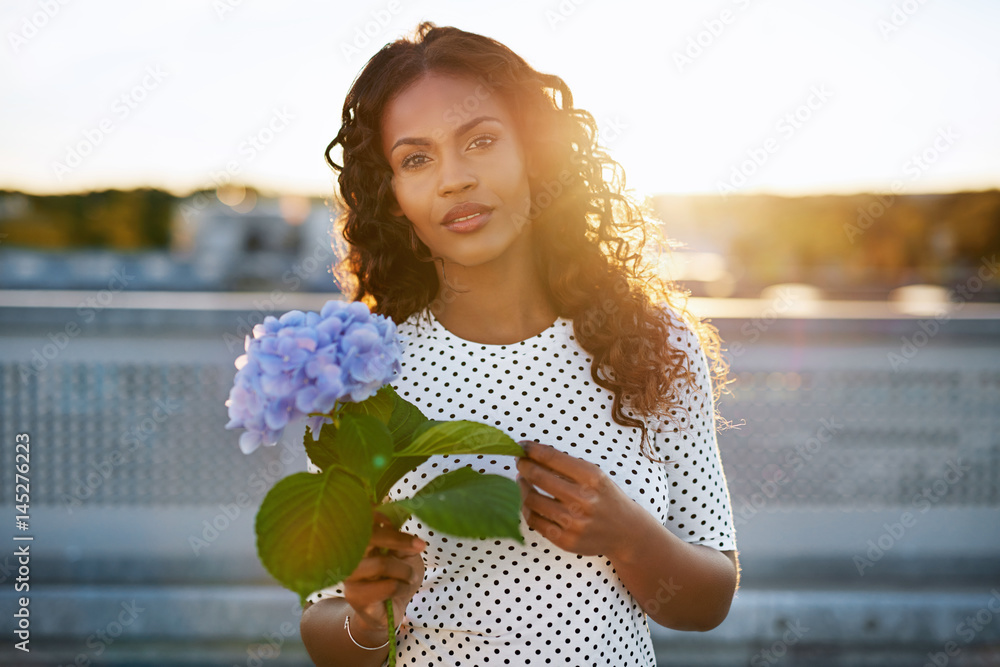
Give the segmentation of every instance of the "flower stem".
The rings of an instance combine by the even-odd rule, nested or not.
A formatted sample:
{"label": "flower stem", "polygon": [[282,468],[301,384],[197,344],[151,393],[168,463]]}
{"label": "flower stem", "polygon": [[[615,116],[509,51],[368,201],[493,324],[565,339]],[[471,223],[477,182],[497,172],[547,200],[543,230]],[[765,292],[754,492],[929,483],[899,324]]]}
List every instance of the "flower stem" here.
{"label": "flower stem", "polygon": [[395,625],[393,611],[392,598],[388,598],[385,602],[387,616],[388,634],[389,647],[388,664],[389,667],[394,667],[396,663],[396,648]]}
{"label": "flower stem", "polygon": [[[396,631],[393,612],[392,597],[384,601],[387,617],[387,627],[389,647],[388,663],[388,667],[395,667],[396,663]],[[389,549],[381,546],[380,552],[384,555],[389,553]]]}

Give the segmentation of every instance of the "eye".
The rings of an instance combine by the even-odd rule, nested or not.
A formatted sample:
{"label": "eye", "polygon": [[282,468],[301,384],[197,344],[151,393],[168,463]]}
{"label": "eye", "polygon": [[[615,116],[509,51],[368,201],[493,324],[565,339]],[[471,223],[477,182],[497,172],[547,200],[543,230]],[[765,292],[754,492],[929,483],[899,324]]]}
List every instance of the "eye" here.
{"label": "eye", "polygon": [[415,169],[426,163],[422,160],[427,160],[428,156],[422,153],[415,153],[407,156],[401,161],[400,166],[403,169]]}
{"label": "eye", "polygon": [[484,141],[489,142],[482,145],[481,147],[487,147],[491,145],[495,142],[496,138],[493,134],[481,134],[473,138],[470,143],[470,147],[474,147]]}

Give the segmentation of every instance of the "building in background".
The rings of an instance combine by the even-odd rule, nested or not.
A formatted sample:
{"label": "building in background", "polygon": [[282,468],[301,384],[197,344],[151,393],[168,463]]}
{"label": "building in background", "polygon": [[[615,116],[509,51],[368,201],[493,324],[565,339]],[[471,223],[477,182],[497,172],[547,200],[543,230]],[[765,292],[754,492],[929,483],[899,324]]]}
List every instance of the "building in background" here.
{"label": "building in background", "polygon": [[[168,210],[152,213],[137,205],[128,213],[108,211],[118,204],[87,206],[85,200],[54,211],[49,200],[10,192],[0,199],[0,255],[0,289],[103,289],[118,270],[120,282],[132,290],[264,291],[277,288],[287,291],[337,291],[330,269],[336,258],[333,248],[331,208],[319,199],[293,196],[261,197],[251,190],[231,187],[218,192],[196,193],[186,198],[168,201]],[[137,235],[121,233],[121,227],[141,227],[145,214],[166,219],[166,233],[161,234],[162,242],[136,242]],[[113,227],[89,221],[103,212],[116,220]],[[92,242],[76,242],[87,237]]]}

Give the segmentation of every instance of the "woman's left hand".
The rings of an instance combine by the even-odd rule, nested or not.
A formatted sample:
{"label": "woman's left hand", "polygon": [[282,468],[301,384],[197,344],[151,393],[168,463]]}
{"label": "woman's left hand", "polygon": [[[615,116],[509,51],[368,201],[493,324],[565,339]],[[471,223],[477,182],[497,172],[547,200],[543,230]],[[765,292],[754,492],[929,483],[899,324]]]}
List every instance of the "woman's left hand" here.
{"label": "woman's left hand", "polygon": [[[523,500],[522,510],[529,526],[540,533],[557,546],[567,551],[584,555],[601,555],[612,558],[614,550],[636,536],[629,530],[636,522],[636,512],[645,511],[630,498],[596,465],[560,451],[550,446],[528,441],[521,441],[527,455],[517,460],[518,478]],[[552,498],[540,493],[539,489],[550,494]]]}

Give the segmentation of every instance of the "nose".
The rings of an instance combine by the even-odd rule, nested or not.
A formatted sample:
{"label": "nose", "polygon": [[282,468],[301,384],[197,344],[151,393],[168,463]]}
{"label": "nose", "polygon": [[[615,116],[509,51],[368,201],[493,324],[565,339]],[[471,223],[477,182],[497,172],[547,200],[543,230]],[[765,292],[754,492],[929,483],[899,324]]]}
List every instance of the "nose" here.
{"label": "nose", "polygon": [[455,193],[475,188],[478,181],[470,165],[464,160],[459,157],[443,157],[441,165],[438,192],[439,196],[448,196]]}

